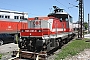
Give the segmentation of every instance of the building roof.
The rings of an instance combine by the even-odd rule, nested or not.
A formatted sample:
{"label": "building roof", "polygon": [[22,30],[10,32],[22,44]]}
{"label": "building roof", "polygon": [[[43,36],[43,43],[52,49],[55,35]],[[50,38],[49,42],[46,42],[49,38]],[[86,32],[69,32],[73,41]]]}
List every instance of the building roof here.
{"label": "building roof", "polygon": [[29,14],[26,12],[21,12],[17,11],[7,10],[0,9],[0,12],[12,13],[21,14]]}

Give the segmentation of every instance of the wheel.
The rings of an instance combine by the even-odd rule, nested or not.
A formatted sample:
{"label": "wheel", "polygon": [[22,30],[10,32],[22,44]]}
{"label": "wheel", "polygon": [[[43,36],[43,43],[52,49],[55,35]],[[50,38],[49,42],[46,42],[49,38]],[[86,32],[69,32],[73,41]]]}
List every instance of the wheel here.
{"label": "wheel", "polygon": [[0,40],[0,46],[3,45],[3,40]]}

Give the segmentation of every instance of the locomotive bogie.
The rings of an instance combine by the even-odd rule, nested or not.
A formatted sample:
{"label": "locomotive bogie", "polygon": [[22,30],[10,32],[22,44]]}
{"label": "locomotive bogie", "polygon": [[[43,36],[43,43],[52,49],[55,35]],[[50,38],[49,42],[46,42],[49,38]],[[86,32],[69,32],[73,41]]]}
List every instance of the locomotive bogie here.
{"label": "locomotive bogie", "polygon": [[47,37],[49,38],[45,37],[21,37],[21,41],[19,41],[19,48],[22,50],[33,51],[31,52],[37,51],[35,52],[45,51],[49,52],[49,51],[54,49],[55,48],[60,48],[60,47],[64,45],[62,44],[65,44],[69,41],[71,40],[69,39],[73,37],[73,34],[67,34],[63,33],[65,34],[60,34],[59,36],[59,33],[56,37],[56,35],[51,35]]}

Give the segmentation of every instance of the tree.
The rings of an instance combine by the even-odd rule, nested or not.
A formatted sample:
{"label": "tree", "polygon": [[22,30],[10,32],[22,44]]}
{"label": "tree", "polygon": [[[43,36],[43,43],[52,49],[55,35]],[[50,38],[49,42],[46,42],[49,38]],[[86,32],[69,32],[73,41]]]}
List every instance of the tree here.
{"label": "tree", "polygon": [[85,22],[84,23],[85,30],[87,30],[88,26],[88,24],[89,23]]}

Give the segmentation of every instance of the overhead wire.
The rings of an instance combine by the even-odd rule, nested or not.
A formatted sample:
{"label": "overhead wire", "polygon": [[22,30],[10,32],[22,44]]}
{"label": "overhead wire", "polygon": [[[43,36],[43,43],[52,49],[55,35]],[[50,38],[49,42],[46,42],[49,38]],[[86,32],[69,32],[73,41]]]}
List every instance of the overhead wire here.
{"label": "overhead wire", "polygon": [[[54,1],[56,1],[63,6],[68,9],[70,13],[71,13],[71,12],[68,7],[63,4],[57,0]],[[12,6],[18,7],[20,8],[21,6],[20,7],[19,6],[8,3],[3,2],[1,3],[6,4]],[[39,14],[33,14],[35,13],[30,12],[28,13],[34,16],[35,15],[35,16]],[[63,9],[66,11],[68,10]],[[24,7],[21,8],[24,9]],[[7,8],[2,8],[5,9]],[[31,9],[29,8],[31,10],[33,9]],[[66,1],[67,1],[68,0],[66,0]],[[25,9],[26,9],[26,8],[25,7]],[[28,9],[28,8],[27,8],[27,9]]]}
{"label": "overhead wire", "polygon": [[[57,0],[54,0],[69,10],[69,11],[71,15],[71,11],[68,9],[69,8]],[[67,12],[67,10],[65,8],[64,10]]]}
{"label": "overhead wire", "polygon": [[67,8],[66,6],[57,0],[54,1],[56,1],[62,5]]}

